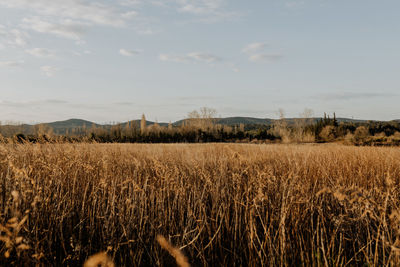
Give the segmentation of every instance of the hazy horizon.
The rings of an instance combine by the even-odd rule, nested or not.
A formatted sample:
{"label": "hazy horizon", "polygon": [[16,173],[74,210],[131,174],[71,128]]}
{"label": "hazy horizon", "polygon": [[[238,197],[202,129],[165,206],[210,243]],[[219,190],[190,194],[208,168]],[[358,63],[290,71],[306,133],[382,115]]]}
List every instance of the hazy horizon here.
{"label": "hazy horizon", "polygon": [[126,121],[139,118],[143,112],[150,121],[168,122],[182,119],[191,111],[204,106],[215,108],[221,117],[237,117],[278,118],[277,109],[284,108],[287,117],[298,117],[305,107],[312,109],[316,118],[335,111],[338,117],[385,121],[400,119],[398,70],[400,66],[400,20],[398,13],[400,2],[393,0],[378,1],[370,0],[340,1],[326,0],[249,1],[230,0],[166,0],[150,1],[138,0],[96,1],[86,0],[0,0],[0,121],[14,121],[27,123],[50,122],[76,118],[102,123],[109,121]]}
{"label": "hazy horizon", "polygon": [[[20,125],[24,124],[28,125],[43,124],[58,122],[62,122],[72,120],[78,120],[87,121],[91,123],[95,123],[101,125],[111,125],[133,121],[140,121],[141,119],[140,117],[136,118],[132,118],[128,120],[124,121],[111,120],[107,121],[93,121],[88,119],[82,118],[70,117],[72,118],[68,118],[59,120],[47,121],[32,121],[28,122],[24,121],[14,121],[10,120],[0,121],[0,125]],[[268,119],[277,120],[281,118],[277,117],[260,117],[242,116],[230,116],[224,117],[220,116],[216,116],[215,119],[239,118],[247,118],[263,120],[270,120]],[[189,118],[186,116],[176,120],[167,121],[151,120],[146,117],[146,121],[158,123],[175,123]],[[357,120],[364,121],[368,121],[368,119],[363,119],[351,117],[340,117],[339,115],[338,119],[349,119],[357,121]],[[304,119],[305,117],[297,116],[292,117],[286,117],[283,119]],[[318,116],[314,114],[311,118],[316,119],[324,118],[322,116]],[[400,120],[400,119],[396,119],[392,120],[371,120],[376,121],[388,122],[396,120]],[[325,114],[331,118],[333,118],[333,114]]]}

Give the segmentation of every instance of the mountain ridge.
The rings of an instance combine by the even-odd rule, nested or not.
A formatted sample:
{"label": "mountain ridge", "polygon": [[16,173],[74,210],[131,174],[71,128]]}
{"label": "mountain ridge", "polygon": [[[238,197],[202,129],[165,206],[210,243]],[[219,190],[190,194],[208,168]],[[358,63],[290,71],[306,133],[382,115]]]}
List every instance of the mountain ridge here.
{"label": "mountain ridge", "polygon": [[[87,120],[75,118],[45,123],[31,124],[7,125],[11,127],[20,127],[17,129],[26,134],[30,134],[34,132],[35,128],[41,126],[53,128],[54,133],[59,134],[65,134],[73,129],[82,128],[89,128],[93,127],[100,128],[109,129],[113,126],[118,125],[125,128],[128,123],[136,125],[139,129],[141,121],[140,119],[123,122],[103,124],[97,123]],[[243,124],[245,126],[250,126],[254,128],[262,125],[269,126],[280,119],[262,118],[250,117],[234,116],[236,117],[215,118],[215,123],[223,125],[232,126]],[[383,121],[342,118],[337,118],[338,123],[366,123],[370,122],[391,123],[400,123],[400,120]],[[284,118],[288,125],[293,125],[300,121],[304,123],[305,118]],[[146,120],[146,126],[154,125],[156,123],[161,126],[167,127],[170,123],[149,121]],[[181,125],[189,119],[183,119],[171,123],[175,128]],[[310,123],[314,123],[323,118],[319,117],[305,119]]]}
{"label": "mountain ridge", "polygon": [[[17,124],[11,126],[27,126],[44,125],[48,125],[54,127],[71,126],[80,127],[84,126],[88,127],[93,125],[100,126],[126,125],[128,123],[139,123],[140,125],[141,119],[132,120],[124,122],[106,123],[98,123],[83,119],[71,118],[71,119],[48,122],[35,123],[31,124],[27,123]],[[281,119],[263,118],[252,117],[238,116],[232,116],[234,117],[213,118],[217,124],[234,125],[242,123],[247,124],[267,124],[275,122]],[[393,122],[400,123],[400,119],[396,119],[387,121],[383,120],[349,119],[351,118],[337,118],[337,122],[352,122],[356,123],[379,122],[383,122],[388,123]],[[311,118],[283,118],[288,122],[290,122],[307,119],[308,120],[317,121],[324,118],[320,117],[313,117]],[[170,123],[162,122],[157,122],[146,120],[147,125],[152,125],[156,123],[162,126],[166,126]],[[190,119],[182,119],[171,123],[172,125],[177,126],[182,125],[183,121],[187,121]],[[3,126],[8,126],[11,124],[3,124]]]}

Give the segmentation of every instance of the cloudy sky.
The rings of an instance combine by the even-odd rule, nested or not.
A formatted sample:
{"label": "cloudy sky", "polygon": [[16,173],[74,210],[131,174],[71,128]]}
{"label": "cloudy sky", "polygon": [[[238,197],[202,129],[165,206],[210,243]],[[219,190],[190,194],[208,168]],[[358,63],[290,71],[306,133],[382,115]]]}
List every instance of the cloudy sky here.
{"label": "cloudy sky", "polygon": [[183,118],[190,111],[204,106],[215,108],[220,116],[234,116],[277,117],[277,110],[283,108],[288,116],[297,116],[306,108],[312,109],[317,117],[326,112],[335,112],[341,117],[388,120],[400,118],[400,21],[399,0],[182,0],[0,0],[0,121],[43,122],[73,118],[80,118],[100,122],[122,121],[139,118],[143,112],[150,120],[171,121]]}

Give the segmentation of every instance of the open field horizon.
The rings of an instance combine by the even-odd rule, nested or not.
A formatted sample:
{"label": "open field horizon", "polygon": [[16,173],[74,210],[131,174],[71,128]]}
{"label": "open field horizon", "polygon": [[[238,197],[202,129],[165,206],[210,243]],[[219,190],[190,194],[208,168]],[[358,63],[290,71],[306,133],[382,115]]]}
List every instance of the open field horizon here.
{"label": "open field horizon", "polygon": [[315,145],[192,144],[41,144],[4,145],[0,146],[1,202],[4,208],[0,218],[3,240],[8,240],[8,245],[1,247],[0,265],[53,265],[74,266],[82,264],[90,255],[103,251],[107,253],[117,266],[171,266],[175,261],[156,241],[158,235],[162,235],[182,252],[192,266],[325,266],[396,265],[400,263],[400,150],[396,148],[358,147],[333,144]]}
{"label": "open field horizon", "polygon": [[349,1],[321,0],[115,0],[0,0],[0,266],[74,266],[92,267],[155,266],[262,266],[339,266],[400,266],[400,100],[399,81],[400,57],[400,0],[355,0]]}
{"label": "open field horizon", "polygon": [[303,113],[304,117],[295,119],[291,118],[285,118],[282,109],[280,119],[274,120],[237,117],[232,118],[216,119],[216,110],[211,108],[203,107],[199,111],[195,110],[189,113],[186,119],[173,123],[166,124],[147,121],[144,113],[141,120],[136,120],[110,125],[100,125],[81,120],[72,120],[56,122],[48,124],[28,125],[0,125],[0,143],[7,143],[112,143],[210,143],[214,142],[227,143],[338,143],[350,145],[387,146],[400,146],[400,121],[383,122],[377,121],[363,121],[338,118],[334,112],[332,117],[325,113],[323,118],[311,117],[312,111],[306,108]]}

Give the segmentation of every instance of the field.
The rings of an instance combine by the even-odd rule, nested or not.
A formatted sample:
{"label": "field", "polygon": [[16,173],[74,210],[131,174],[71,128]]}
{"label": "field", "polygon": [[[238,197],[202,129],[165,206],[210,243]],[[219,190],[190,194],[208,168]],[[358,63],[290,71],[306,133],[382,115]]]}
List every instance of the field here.
{"label": "field", "polygon": [[102,251],[106,252],[117,266],[173,266],[175,259],[157,243],[157,236],[162,235],[173,245],[180,249],[192,266],[321,266],[400,265],[400,148],[357,147],[336,145],[260,145],[238,144],[157,145],[121,144],[29,144],[13,145],[0,145],[0,232],[0,265],[81,266],[89,256]]}

